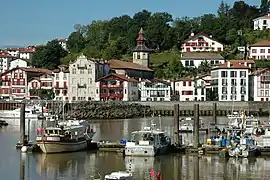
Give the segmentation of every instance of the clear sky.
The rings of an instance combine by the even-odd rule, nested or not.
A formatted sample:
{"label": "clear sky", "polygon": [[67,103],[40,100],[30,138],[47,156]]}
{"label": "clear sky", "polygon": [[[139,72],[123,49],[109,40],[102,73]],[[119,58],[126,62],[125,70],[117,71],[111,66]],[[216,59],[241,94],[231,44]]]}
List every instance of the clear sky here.
{"label": "clear sky", "polygon": [[[166,12],[170,13],[175,17],[190,16],[188,17],[198,16],[207,13],[216,13],[220,0],[0,0],[0,15],[1,19],[0,34],[0,46],[7,45],[27,45],[44,43],[48,40],[67,37],[74,30],[73,28],[74,24],[89,24],[93,20],[100,20],[109,19],[116,16],[120,16],[126,14],[133,16],[133,14],[142,10],[142,9],[146,9],[152,12]],[[258,6],[261,0],[246,0],[247,3]],[[225,0],[227,3],[232,4],[236,0]]]}

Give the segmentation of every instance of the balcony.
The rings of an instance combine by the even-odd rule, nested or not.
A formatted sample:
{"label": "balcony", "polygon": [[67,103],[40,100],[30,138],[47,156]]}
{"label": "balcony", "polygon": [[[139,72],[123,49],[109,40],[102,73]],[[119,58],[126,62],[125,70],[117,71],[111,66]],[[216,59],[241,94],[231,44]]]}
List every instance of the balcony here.
{"label": "balcony", "polygon": [[77,65],[77,68],[80,69],[87,69],[87,65],[81,66]]}
{"label": "balcony", "polygon": [[194,84],[194,88],[205,88],[205,84]]}
{"label": "balcony", "polygon": [[88,86],[85,84],[82,85],[78,83],[77,86],[77,88],[86,88]]}
{"label": "balcony", "polygon": [[115,85],[117,84],[100,84],[100,88],[123,88],[123,84]]}
{"label": "balcony", "polygon": [[107,99],[123,99],[123,94],[118,93],[120,94],[112,93],[100,93],[100,98],[102,99],[106,98]]}

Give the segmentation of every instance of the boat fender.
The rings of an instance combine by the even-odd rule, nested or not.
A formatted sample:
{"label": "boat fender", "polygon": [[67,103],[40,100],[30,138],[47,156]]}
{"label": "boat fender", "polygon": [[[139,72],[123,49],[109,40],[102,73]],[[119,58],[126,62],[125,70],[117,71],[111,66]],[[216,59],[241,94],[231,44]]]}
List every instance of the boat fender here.
{"label": "boat fender", "polygon": [[24,146],[21,148],[21,152],[26,153],[27,152],[27,148],[28,147]]}

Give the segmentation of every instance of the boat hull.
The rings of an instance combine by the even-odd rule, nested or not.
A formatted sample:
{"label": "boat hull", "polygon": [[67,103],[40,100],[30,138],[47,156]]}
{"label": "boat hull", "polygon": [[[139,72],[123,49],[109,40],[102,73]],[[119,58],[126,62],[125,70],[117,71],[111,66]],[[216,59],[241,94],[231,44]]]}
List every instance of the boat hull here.
{"label": "boat hull", "polygon": [[168,146],[158,147],[160,148],[155,148],[152,146],[131,146],[129,147],[125,147],[125,156],[137,156],[152,157],[160,155],[167,154],[169,149],[169,147]]}
{"label": "boat hull", "polygon": [[[20,119],[20,113],[18,112],[19,113],[15,112],[17,113],[11,112],[0,112],[0,116],[1,118],[12,119]],[[25,114],[25,118],[28,119],[38,119],[38,114]]]}
{"label": "boat hull", "polygon": [[43,153],[56,153],[69,152],[73,152],[82,150],[87,148],[87,141],[85,140],[81,141],[75,142],[55,142],[41,141],[37,141],[37,145],[39,146]]}

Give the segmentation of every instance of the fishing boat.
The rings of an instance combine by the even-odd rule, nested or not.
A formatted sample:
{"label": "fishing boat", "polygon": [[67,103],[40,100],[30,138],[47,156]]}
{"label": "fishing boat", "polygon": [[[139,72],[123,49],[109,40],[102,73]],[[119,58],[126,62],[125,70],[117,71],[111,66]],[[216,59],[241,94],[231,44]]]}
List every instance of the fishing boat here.
{"label": "fishing boat", "polygon": [[[184,117],[186,118],[182,118],[180,119],[179,128],[179,132],[184,132],[189,133],[193,132],[194,128],[194,118],[192,117]],[[205,128],[203,123],[202,120],[203,119],[200,119],[199,130],[200,131],[207,131],[207,128]]]}
{"label": "fishing boat", "polygon": [[156,124],[151,123],[151,127],[146,127],[141,130],[137,131],[133,131],[131,134],[131,140],[126,143],[125,150],[124,152],[126,156],[155,156],[167,153],[171,145],[171,141],[170,137],[166,134],[166,132],[160,129],[155,128]]}
{"label": "fishing boat", "polygon": [[[25,109],[25,118],[28,119],[38,119],[38,115],[41,113],[42,107],[38,105],[29,105],[31,106],[26,106]],[[21,108],[17,108],[13,110],[1,110],[0,112],[0,116],[1,118],[10,119],[20,119],[20,116]]]}
{"label": "fishing boat", "polygon": [[242,144],[237,145],[235,148],[228,148],[228,152],[230,157],[234,157],[239,158],[237,157],[244,158],[252,157],[260,155],[258,150],[256,146],[254,145]]}
{"label": "fishing boat", "polygon": [[113,172],[110,174],[109,175],[105,175],[105,180],[133,180],[133,176],[132,173],[119,171],[117,172]]}
{"label": "fishing boat", "polygon": [[73,152],[85,149],[92,140],[92,138],[95,134],[95,132],[91,129],[89,124],[87,121],[81,120],[69,120],[64,122],[60,122],[55,126],[48,127],[41,129],[43,128],[38,128],[38,133],[36,139],[37,144],[41,149],[43,153],[52,153],[69,152]]}

